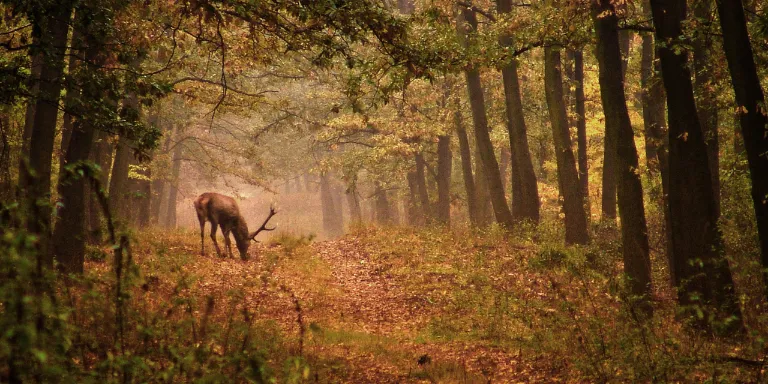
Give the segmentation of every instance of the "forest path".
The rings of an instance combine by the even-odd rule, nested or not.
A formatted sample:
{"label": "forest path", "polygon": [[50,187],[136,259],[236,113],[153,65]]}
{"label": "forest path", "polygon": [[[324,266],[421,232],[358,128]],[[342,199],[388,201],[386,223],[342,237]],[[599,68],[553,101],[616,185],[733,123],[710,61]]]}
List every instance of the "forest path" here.
{"label": "forest path", "polygon": [[[312,367],[312,376],[317,382],[390,383],[447,382],[472,383],[558,382],[562,380],[541,361],[528,361],[520,356],[518,351],[503,350],[476,339],[464,339],[440,336],[441,318],[451,316],[450,309],[430,300],[431,291],[440,284],[429,284],[449,277],[437,273],[424,279],[428,283],[415,285],[389,263],[371,257],[359,238],[348,236],[338,240],[319,242],[290,251],[283,250],[283,256],[270,259],[264,249],[258,252],[256,263],[229,261],[268,274],[274,288],[248,294],[248,301],[259,308],[259,317],[277,321],[286,339],[299,344],[300,327],[297,318],[300,312],[304,329],[303,354]],[[225,269],[241,276],[250,275],[237,267]],[[223,273],[219,277],[230,282],[238,277]],[[298,300],[301,310],[296,311],[294,297]]]}

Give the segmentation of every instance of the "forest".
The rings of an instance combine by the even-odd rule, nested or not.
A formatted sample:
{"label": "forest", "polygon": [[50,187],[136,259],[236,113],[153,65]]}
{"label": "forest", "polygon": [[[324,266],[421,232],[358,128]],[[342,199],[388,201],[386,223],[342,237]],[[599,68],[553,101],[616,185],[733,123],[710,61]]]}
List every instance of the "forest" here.
{"label": "forest", "polygon": [[0,315],[0,383],[584,383],[653,382],[768,383],[768,115],[762,83],[768,80],[768,0],[0,0]]}

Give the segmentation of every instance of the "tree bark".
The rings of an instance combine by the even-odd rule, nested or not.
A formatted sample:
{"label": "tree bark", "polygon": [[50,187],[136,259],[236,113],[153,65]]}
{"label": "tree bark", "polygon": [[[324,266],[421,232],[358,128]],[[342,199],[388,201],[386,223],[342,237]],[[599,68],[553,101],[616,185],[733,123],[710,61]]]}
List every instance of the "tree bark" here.
{"label": "tree bark", "polygon": [[446,226],[450,226],[450,195],[452,167],[452,160],[451,141],[450,136],[442,135],[438,137],[437,183],[438,198],[435,211],[435,217],[438,222]]}
{"label": "tree bark", "polygon": [[[676,287],[676,281],[671,246],[671,220],[668,201],[669,187],[668,141],[667,132],[665,98],[663,83],[660,74],[660,63],[654,59],[658,56],[652,31],[642,35],[641,78],[641,100],[643,112],[645,148],[647,168],[651,177],[661,177],[661,193],[652,194],[653,199],[663,213],[664,222],[665,246],[666,259],[670,273],[670,280]],[[643,5],[644,17],[651,19],[650,0],[644,0]]]}
{"label": "tree bark", "polygon": [[[659,49],[663,79],[667,95],[670,146],[669,159],[670,178],[669,195],[672,246],[678,290],[678,301],[689,312],[694,304],[706,313],[702,320],[696,322],[704,328],[713,326],[708,322],[710,307],[714,307],[714,318],[720,321],[731,317],[742,318],[734,290],[732,277],[727,261],[722,256],[722,244],[717,225],[715,199],[711,185],[711,177],[706,147],[696,108],[690,72],[687,65],[687,53],[684,47],[676,41],[682,34],[682,23],[687,13],[685,0],[651,0],[651,5],[657,40],[667,42]],[[732,323],[737,328],[740,324],[740,320]]]}
{"label": "tree bark", "polygon": [[79,22],[75,27],[72,35],[66,87],[66,95],[64,100],[65,110],[63,118],[61,133],[62,136],[60,148],[59,167],[59,173],[62,174],[66,164],[66,152],[72,136],[73,120],[73,116],[69,111],[74,105],[80,93],[80,89],[75,83],[74,75],[78,67],[77,57],[83,53],[83,29],[83,23]]}
{"label": "tree bark", "polygon": [[421,153],[415,153],[415,162],[416,166],[415,179],[417,190],[420,210],[424,218],[425,222],[429,223],[435,218],[432,211],[426,183],[426,161]]}
{"label": "tree bark", "polygon": [[390,205],[387,197],[386,192],[378,181],[375,184],[375,216],[377,223],[383,225],[387,225],[392,223],[391,213]]}
{"label": "tree bark", "polygon": [[588,159],[588,141],[586,131],[586,121],[584,83],[584,73],[583,52],[579,50],[574,52],[574,70],[575,92],[575,104],[577,137],[577,142],[578,146],[577,151],[579,178],[580,185],[584,199],[588,221],[591,214],[591,205],[589,192]]}
{"label": "tree bark", "polygon": [[[41,73],[43,65],[43,53],[31,54],[31,74],[28,86],[30,91],[30,96],[27,102],[25,113],[24,129],[22,133],[22,138],[21,149],[19,157],[18,193],[20,200],[24,195],[23,189],[29,182],[27,172],[25,171],[28,167],[28,163],[30,159],[30,142],[34,126],[35,110],[36,105],[40,98],[40,85]],[[32,43],[40,45],[40,39],[34,38]]]}
{"label": "tree bark", "polygon": [[350,213],[350,221],[352,225],[358,225],[362,223],[362,211],[356,187],[356,183],[354,183],[348,187],[345,192]]}
{"label": "tree bark", "polygon": [[183,149],[183,145],[181,142],[181,130],[180,127],[176,129],[176,141],[174,145],[174,150],[172,160],[172,179],[169,184],[169,193],[167,201],[166,227],[171,228],[176,228],[177,221],[176,216],[176,209],[180,179],[179,179],[182,161]]}
{"label": "tree bark", "polygon": [[[475,130],[476,143],[488,187],[491,202],[496,220],[499,224],[507,228],[511,228],[513,224],[513,219],[505,197],[498,164],[490,137],[485,108],[485,102],[478,68],[473,66],[465,70],[465,74]],[[474,11],[467,8],[462,8],[462,13],[465,21],[461,22],[464,26],[466,35],[477,30],[477,19]]]}
{"label": "tree bark", "polygon": [[52,256],[50,248],[51,224],[51,175],[52,159],[58,113],[58,104],[61,96],[62,84],[61,79],[63,75],[69,23],[72,11],[72,3],[67,1],[47,13],[39,26],[43,29],[39,47],[42,55],[39,94],[35,104],[34,117],[29,145],[29,167],[24,166],[19,172],[26,175],[20,179],[20,188],[28,215],[27,228],[30,233],[38,235],[37,249],[40,256],[38,267],[52,267]]}
{"label": "tree bark", "polygon": [[454,121],[456,129],[456,133],[459,143],[461,159],[462,174],[467,198],[467,202],[468,214],[471,226],[478,227],[478,213],[477,209],[476,192],[473,173],[472,172],[471,151],[466,131],[464,127],[462,116],[458,108],[454,112]]}
{"label": "tree bark", "polygon": [[[97,131],[95,134],[94,143],[90,154],[91,159],[100,167],[99,180],[103,189],[108,185],[109,169],[112,162],[112,146],[108,143],[109,137],[107,133]],[[101,244],[102,240],[102,231],[101,218],[102,208],[99,204],[98,200],[95,196],[96,191],[89,191],[88,208],[88,242],[91,244]]]}
{"label": "tree bark", "polygon": [[694,85],[695,94],[698,95],[697,108],[707,150],[708,160],[711,173],[712,186],[716,202],[716,216],[720,217],[720,192],[719,159],[718,118],[718,111],[713,75],[714,67],[711,56],[712,42],[709,36],[711,32],[712,0],[701,0],[696,2],[693,11],[695,17],[704,22],[693,41],[693,67],[695,80]]}
{"label": "tree bark", "polygon": [[336,202],[334,198],[330,180],[327,172],[322,172],[320,176],[320,194],[323,218],[323,229],[327,237],[333,238],[341,234],[339,226],[338,208],[336,206]]}
{"label": "tree bark", "polygon": [[566,244],[585,244],[589,241],[586,215],[584,208],[584,200],[579,183],[575,159],[573,154],[565,107],[563,100],[563,91],[560,52],[555,47],[545,47],[545,91],[550,119],[553,131],[559,182],[563,199],[563,208],[565,216],[566,238]]}
{"label": "tree bark", "polygon": [[[502,68],[502,78],[504,86],[506,109],[507,127],[510,143],[512,182],[511,213],[516,220],[528,220],[538,224],[540,218],[540,202],[537,181],[533,166],[527,135],[527,129],[524,116],[519,81],[517,63],[516,59],[511,59]],[[499,13],[510,13],[512,5],[510,0],[496,0]],[[512,50],[512,37],[508,34],[502,34],[500,41],[501,46],[508,49]]]}
{"label": "tree bark", "polygon": [[622,249],[625,273],[628,279],[628,287],[632,297],[631,302],[647,315],[652,315],[652,308],[649,301],[652,294],[648,236],[643,201],[643,192],[638,169],[638,157],[625,96],[624,83],[622,79],[622,57],[620,47],[620,36],[618,32],[618,18],[613,3],[609,0],[600,0],[592,6],[597,38],[597,53],[599,68],[599,77],[601,96],[605,119],[606,132],[614,130],[617,141],[617,169],[616,175],[619,212],[621,221]]}
{"label": "tree bark", "polygon": [[751,192],[756,216],[758,233],[761,250],[761,258],[766,286],[766,295],[768,295],[768,158],[768,138],[766,131],[765,99],[755,64],[752,48],[746,24],[745,14],[740,1],[720,0],[717,4],[723,35],[724,48],[735,93],[736,103],[740,112],[740,124],[745,146],[751,176],[752,186]]}

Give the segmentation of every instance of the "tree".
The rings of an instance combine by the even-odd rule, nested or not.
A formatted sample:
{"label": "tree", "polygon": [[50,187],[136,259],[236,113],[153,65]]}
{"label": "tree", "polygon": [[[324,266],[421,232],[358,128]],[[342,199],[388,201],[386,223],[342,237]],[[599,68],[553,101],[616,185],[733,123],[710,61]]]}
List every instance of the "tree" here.
{"label": "tree", "polygon": [[765,132],[768,121],[765,114],[765,102],[746,25],[744,9],[741,1],[718,0],[717,5],[723,37],[723,43],[734,90],[741,128],[748,160],[752,185],[751,194],[757,222],[758,235],[761,249],[761,258],[766,284],[768,288],[768,176],[768,137]]}
{"label": "tree", "polygon": [[586,214],[584,207],[584,197],[580,188],[567,120],[563,94],[561,63],[560,52],[558,48],[547,46],[545,50],[545,90],[550,120],[553,131],[559,184],[563,201],[563,209],[565,216],[566,244],[586,244],[589,239]]}
{"label": "tree", "polygon": [[589,219],[591,209],[591,205],[589,195],[589,168],[587,152],[588,144],[586,129],[586,114],[584,86],[584,71],[583,50],[574,51],[574,70],[575,92],[575,109],[576,115],[577,141],[578,147],[577,152],[579,179],[580,184],[585,201],[585,208]]}
{"label": "tree", "polygon": [[29,159],[21,159],[25,163],[20,171],[25,176],[20,178],[20,188],[28,214],[27,221],[27,229],[38,236],[37,248],[43,265],[49,267],[53,265],[49,246],[51,231],[51,206],[50,202],[51,186],[51,166],[58,113],[58,107],[62,85],[59,80],[63,76],[69,24],[72,13],[73,5],[71,1],[62,1],[54,11],[46,10],[44,4],[32,5],[28,15],[34,26],[35,38],[38,42],[31,52],[31,56],[41,55],[41,66],[39,92],[35,105],[29,148]]}
{"label": "tree", "polygon": [[468,214],[471,226],[478,226],[476,192],[473,173],[472,170],[471,151],[467,134],[465,129],[461,112],[457,105],[453,113],[456,130],[456,135],[458,139],[460,152],[462,173],[467,199]]}
{"label": "tree", "polygon": [[438,198],[435,210],[435,217],[437,221],[445,225],[450,226],[451,219],[450,214],[450,197],[452,165],[451,137],[446,135],[440,135],[438,138],[437,150],[438,154],[437,167],[437,182]]}
{"label": "tree", "polygon": [[[740,319],[740,311],[735,295],[731,273],[727,261],[721,256],[722,246],[719,231],[717,227],[716,202],[712,188],[706,146],[695,104],[691,74],[687,65],[687,49],[677,40],[682,34],[682,23],[686,16],[687,9],[685,0],[664,1],[650,0],[657,40],[666,42],[659,50],[664,84],[667,96],[669,131],[669,166],[670,178],[669,193],[671,245],[674,267],[677,277],[678,301],[687,310],[691,310],[691,305],[698,305],[703,312],[712,313],[708,308],[713,307],[715,318],[722,320],[733,318]],[[708,317],[704,316],[699,325],[707,326]],[[731,323],[732,327],[740,322]]]}
{"label": "tree", "polygon": [[[75,30],[80,32],[74,34],[73,40],[83,38],[85,46],[84,53],[84,60],[78,73],[85,78],[81,79],[82,87],[71,86],[69,91],[78,93],[78,97],[69,100],[67,107],[84,112],[82,117],[71,123],[69,138],[62,138],[62,145],[66,144],[63,169],[59,176],[59,191],[61,203],[53,235],[53,253],[63,271],[71,273],[82,273],[84,268],[84,255],[87,236],[85,215],[87,186],[90,182],[81,173],[81,163],[89,159],[96,132],[96,126],[99,120],[113,120],[115,112],[111,103],[100,100],[115,98],[97,85],[103,83],[101,69],[106,62],[108,55],[103,38],[107,33],[101,28],[102,24],[94,21],[111,18],[109,7],[83,7],[78,8]],[[71,62],[69,68],[77,68]],[[88,105],[76,105],[84,102]]]}
{"label": "tree", "polygon": [[697,108],[707,150],[709,165],[711,172],[712,185],[716,202],[716,215],[720,216],[719,142],[718,135],[718,109],[714,84],[714,76],[715,66],[712,60],[711,20],[712,14],[712,0],[701,0],[694,2],[693,16],[701,25],[693,40],[693,56],[694,90],[697,97]]}
{"label": "tree", "polygon": [[[654,178],[661,177],[661,191],[652,194],[655,201],[663,213],[667,264],[670,271],[670,279],[676,286],[676,281],[671,248],[670,231],[670,217],[668,200],[669,188],[668,142],[665,114],[666,112],[664,87],[660,74],[660,65],[657,58],[657,49],[652,32],[647,32],[642,35],[641,60],[641,99],[644,127],[645,150],[647,167],[650,175]],[[643,0],[643,15],[648,19],[652,18],[649,0]]]}
{"label": "tree", "polygon": [[[513,224],[513,218],[506,201],[498,164],[493,148],[489,133],[483,91],[478,66],[470,65],[465,71],[465,75],[474,125],[475,136],[478,153],[487,182],[491,201],[497,223],[510,229]],[[463,30],[465,45],[468,33],[477,32],[477,18],[474,11],[462,6],[462,13],[463,19],[460,18],[459,25]]]}
{"label": "tree", "polygon": [[[511,158],[512,200],[512,216],[518,220],[522,219],[538,223],[540,217],[539,208],[540,203],[537,182],[530,153],[519,85],[518,71],[516,58],[510,58],[502,68],[502,74],[506,107],[507,129],[509,134]],[[510,13],[512,4],[510,0],[496,0],[499,13]],[[512,37],[508,34],[501,34],[500,39],[501,46],[509,51],[512,46]]]}
{"label": "tree", "polygon": [[652,311],[649,301],[651,294],[651,274],[647,228],[643,200],[643,192],[638,169],[638,157],[625,96],[622,74],[622,59],[618,29],[618,19],[616,9],[611,0],[600,0],[592,6],[597,38],[597,54],[599,66],[600,88],[605,119],[606,137],[609,131],[613,131],[617,141],[617,168],[614,176],[618,185],[617,193],[621,226],[622,250],[625,273],[628,279],[630,293],[638,300],[641,311],[649,315]]}

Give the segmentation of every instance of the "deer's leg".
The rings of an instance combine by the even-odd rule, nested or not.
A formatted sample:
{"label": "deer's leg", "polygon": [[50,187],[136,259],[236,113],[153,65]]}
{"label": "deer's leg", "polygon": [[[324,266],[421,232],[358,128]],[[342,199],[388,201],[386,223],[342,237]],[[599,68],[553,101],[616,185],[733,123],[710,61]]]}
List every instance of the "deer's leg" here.
{"label": "deer's leg", "polygon": [[222,228],[223,233],[225,242],[225,246],[227,250],[227,253],[230,258],[233,258],[233,256],[231,248],[231,241],[230,237],[231,229],[225,230]]}
{"label": "deer's leg", "polygon": [[215,248],[218,256],[221,257],[221,251],[218,245],[216,238],[216,233],[218,228],[218,224],[213,222],[212,221],[211,230],[211,238]]}
{"label": "deer's leg", "polygon": [[205,218],[198,217],[200,225],[201,243],[201,255],[205,255],[204,242],[204,234]]}

